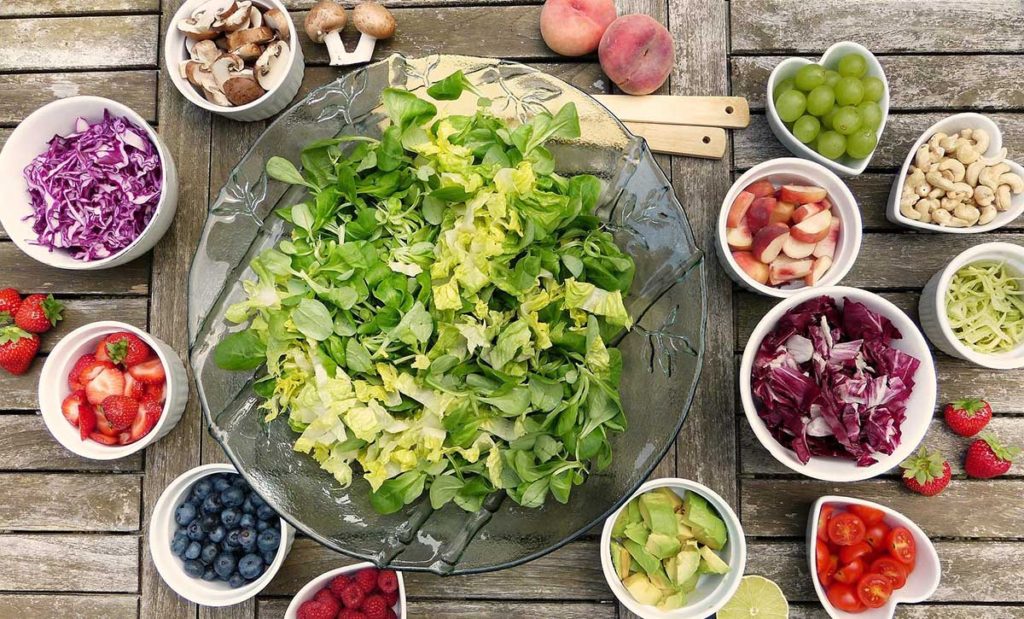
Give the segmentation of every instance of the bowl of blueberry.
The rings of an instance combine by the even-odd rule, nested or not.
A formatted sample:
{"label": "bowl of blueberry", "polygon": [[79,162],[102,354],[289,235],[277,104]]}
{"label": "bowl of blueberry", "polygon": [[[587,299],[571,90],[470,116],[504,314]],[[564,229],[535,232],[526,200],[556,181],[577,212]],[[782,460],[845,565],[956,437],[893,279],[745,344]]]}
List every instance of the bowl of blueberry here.
{"label": "bowl of blueberry", "polygon": [[149,543],[154,563],[163,580],[182,597],[204,606],[226,606],[239,603],[254,596],[268,584],[283,563],[294,539],[294,530],[276,514],[230,464],[212,464],[191,469],[174,480],[159,498],[151,519]]}

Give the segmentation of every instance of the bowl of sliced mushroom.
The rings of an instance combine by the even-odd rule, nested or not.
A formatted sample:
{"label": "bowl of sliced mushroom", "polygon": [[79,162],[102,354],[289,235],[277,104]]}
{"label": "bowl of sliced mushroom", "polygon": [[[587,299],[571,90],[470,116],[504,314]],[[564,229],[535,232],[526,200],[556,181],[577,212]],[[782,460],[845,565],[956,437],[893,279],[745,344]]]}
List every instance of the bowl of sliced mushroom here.
{"label": "bowl of sliced mushroom", "polygon": [[178,10],[169,26],[165,40],[165,57],[172,80],[183,96],[203,109],[240,121],[261,120],[280,112],[291,102],[301,85],[304,69],[303,55],[292,19],[283,4],[277,0],[186,0]]}
{"label": "bowl of sliced mushroom", "polygon": [[1001,228],[1019,217],[1024,211],[1024,167],[1007,158],[1007,149],[1002,146],[1002,134],[997,125],[988,117],[973,112],[951,116],[934,124],[915,143],[891,189],[886,217],[894,223],[912,228],[951,233],[981,233]]}

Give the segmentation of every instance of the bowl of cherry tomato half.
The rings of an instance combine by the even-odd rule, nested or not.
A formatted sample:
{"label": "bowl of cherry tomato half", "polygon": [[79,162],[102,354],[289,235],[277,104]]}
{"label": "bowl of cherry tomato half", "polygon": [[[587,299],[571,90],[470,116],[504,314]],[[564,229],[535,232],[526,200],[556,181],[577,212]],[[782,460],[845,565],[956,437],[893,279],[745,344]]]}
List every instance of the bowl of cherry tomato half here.
{"label": "bowl of cherry tomato half", "polygon": [[816,501],[810,513],[807,536],[809,565],[816,592],[826,612],[833,618],[886,619],[893,618],[897,603],[917,603],[928,599],[936,590],[940,581],[941,569],[935,548],[925,533],[907,517],[883,505],[854,498],[835,496],[825,496]]}

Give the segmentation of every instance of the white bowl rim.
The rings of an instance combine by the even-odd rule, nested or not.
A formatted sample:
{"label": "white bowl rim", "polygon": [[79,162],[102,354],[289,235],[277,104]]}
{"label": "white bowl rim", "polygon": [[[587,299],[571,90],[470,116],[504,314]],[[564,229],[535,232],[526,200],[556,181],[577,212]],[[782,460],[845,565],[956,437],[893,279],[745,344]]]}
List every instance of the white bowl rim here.
{"label": "white bowl rim", "polygon": [[925,601],[935,593],[941,581],[941,563],[933,543],[929,537],[914,521],[898,511],[883,504],[853,497],[834,495],[825,495],[816,500],[809,514],[806,540],[808,556],[810,577],[820,602],[830,616],[841,619],[858,617],[858,613],[847,613],[834,608],[828,600],[816,576],[815,557],[812,546],[816,540],[819,513],[826,504],[833,503],[844,505],[860,505],[874,508],[884,512],[889,517],[898,522],[913,533],[918,552],[925,551],[937,569],[932,584],[926,593],[917,596],[901,595],[906,592],[902,589],[894,591],[888,603],[884,607],[890,617],[894,616],[897,603],[917,603]]}
{"label": "white bowl rim", "polygon": [[980,244],[963,251],[952,259],[940,272],[936,288],[936,317],[941,330],[952,347],[968,361],[991,369],[1008,370],[1024,367],[1024,356],[1015,360],[1007,356],[1024,348],[1024,341],[1019,342],[1017,346],[1010,351],[996,354],[976,352],[962,343],[952,330],[945,309],[944,297],[952,278],[959,269],[972,263],[990,259],[977,257],[988,252],[1004,252],[1012,254],[1024,262],[1024,247],[1009,242],[989,242]]}
{"label": "white bowl rim", "polygon": [[[196,106],[211,112],[243,112],[254,108],[264,103],[273,92],[282,86],[284,80],[256,100],[241,106],[223,106],[215,104],[201,96],[190,83],[181,79],[177,66],[171,66],[172,60],[178,58],[179,45],[183,48],[188,38],[178,30],[176,26],[178,21],[196,9],[196,5],[215,0],[197,0],[193,3],[188,0],[184,0],[170,21],[165,37],[164,62],[172,81],[183,96]],[[254,0],[254,4],[267,5],[282,11],[291,24],[289,30],[287,64],[290,65],[295,62],[296,48],[299,44],[296,26],[286,6],[278,0]]]}
{"label": "white bowl rim", "polygon": [[[715,491],[698,482],[683,478],[668,477],[647,480],[627,500],[606,519],[602,529],[600,546],[602,569],[608,584],[617,599],[632,612],[645,619],[696,619],[711,616],[729,601],[739,586],[745,571],[747,555],[745,534],[740,520],[730,505]],[[729,574],[719,576],[720,581],[708,596],[699,602],[666,612],[649,605],[641,604],[632,598],[615,574],[610,557],[611,531],[618,516],[632,499],[650,490],[665,487],[694,492],[709,500],[725,522],[728,530],[729,544],[734,546],[739,559],[730,564]]]}
{"label": "white bowl rim", "polygon": [[[35,255],[34,248],[39,247],[15,235],[10,235],[11,240],[28,256],[51,267],[69,270],[100,270],[137,246],[166,207],[169,190],[167,170],[174,167],[173,159],[154,129],[141,115],[127,105],[111,99],[94,95],[78,95],[51,101],[38,108],[22,120],[12,132],[0,153],[0,167],[8,147],[18,143],[31,129],[32,122],[46,115],[58,113],[68,113],[75,119],[81,116],[67,109],[74,110],[81,102],[100,103],[116,116],[125,117],[146,132],[148,138],[157,152],[161,166],[161,191],[160,198],[148,224],[129,245],[116,253],[101,259],[90,261],[75,260],[64,250],[52,250],[68,256],[70,262],[66,264],[56,265]],[[16,205],[22,206],[27,213],[11,212],[18,209],[0,209],[0,221],[12,217],[21,217],[25,214],[32,214],[31,204],[25,196]],[[13,191],[18,194],[23,185]],[[42,152],[34,153],[33,158]]]}
{"label": "white bowl rim", "polygon": [[[917,151],[927,140],[944,126],[962,123],[961,128],[983,128],[990,132],[992,140],[985,155],[990,156],[999,151],[1002,145],[1002,131],[996,122],[986,115],[974,112],[964,112],[948,116],[934,123],[924,131],[910,149],[906,157],[899,173],[894,181],[887,206],[896,223],[905,227],[935,232],[957,234],[974,234],[992,231],[1007,226],[1024,213],[1024,198],[1018,198],[1018,204],[999,214],[993,221],[983,225],[978,225],[965,228],[953,228],[930,223],[922,223],[908,218],[899,211],[899,199],[901,190]],[[1014,172],[1024,176],[1024,166],[1007,158],[1006,163],[1011,166]]]}
{"label": "white bowl rim", "polygon": [[[802,65],[817,63],[821,64],[839,48],[852,48],[864,55],[869,67],[869,72],[872,67],[876,68],[885,87],[883,99],[879,103],[883,110],[882,120],[876,133],[879,144],[889,116],[890,93],[888,80],[883,67],[874,54],[864,46],[853,41],[840,41],[833,44],[821,54],[817,61],[811,61],[801,56],[790,56],[778,63],[769,75],[766,93],[766,114],[772,115],[780,123],[772,95],[779,72],[789,65],[798,64]],[[849,166],[826,158],[798,140],[792,138],[800,152],[805,154],[812,160],[828,167],[841,174],[852,176],[859,175],[866,169],[878,148],[877,144],[870,155],[862,160],[862,163],[856,166]]]}
{"label": "white bowl rim", "polygon": [[[205,581],[194,579],[186,574],[178,558],[165,549],[158,553],[155,545],[160,537],[157,529],[166,526],[168,522],[152,517],[149,528],[149,541],[151,558],[165,584],[179,595],[197,604],[216,607],[233,605],[254,597],[267,586],[281,568],[286,557],[290,550],[290,537],[294,535],[294,531],[284,518],[278,516],[281,533],[281,542],[273,562],[259,578],[237,589],[228,590],[239,595],[227,596],[225,600],[213,601],[200,599],[205,589],[202,585],[183,592],[172,586],[162,571],[166,569],[175,569],[190,580],[197,580],[205,586]],[[241,475],[233,465],[225,463],[213,463],[195,467],[184,472],[170,482],[162,492],[152,511],[153,517],[166,509],[173,521],[175,507],[174,502],[182,498],[196,482],[205,477],[219,473],[229,473]],[[166,561],[165,557],[170,557],[170,561]]]}
{"label": "white bowl rim", "polygon": [[[852,259],[844,264],[833,263],[822,279],[827,282],[833,280],[837,283],[845,277],[855,264],[862,241],[862,221],[859,204],[847,185],[837,174],[815,161],[796,157],[781,157],[762,162],[748,169],[731,185],[722,203],[717,222],[717,242],[721,250],[719,254],[740,277],[755,291],[764,295],[779,298],[788,298],[807,290],[818,290],[834,284],[820,282],[813,287],[787,288],[778,288],[762,284],[751,279],[736,263],[726,241],[728,211],[735,197],[736,189],[761,179],[780,174],[804,175],[812,178],[816,175],[820,175],[835,183],[839,188],[839,197],[850,205],[853,221],[846,222],[847,214],[842,212],[837,200],[832,199],[834,209],[842,222],[843,244],[852,244]],[[831,191],[828,197],[834,197]]]}
{"label": "white bowl rim", "polygon": [[[49,434],[65,448],[79,456],[94,460],[114,460],[129,456],[144,449],[157,440],[169,417],[167,406],[171,398],[173,373],[168,371],[171,366],[167,357],[155,337],[133,325],[117,321],[98,321],[83,325],[64,336],[47,357],[42,368],[38,385],[40,412]],[[55,431],[53,424],[69,424],[59,409],[55,411],[44,404],[54,397],[59,407],[63,399],[46,391],[48,366],[52,372],[61,357],[67,354],[65,350],[76,347],[84,338],[99,342],[98,337],[119,331],[127,331],[136,335],[152,349],[163,365],[166,376],[164,409],[156,425],[142,439],[127,445],[108,446],[93,442],[81,441],[73,442],[66,441],[60,432]],[[62,383],[66,383],[67,377],[60,377]]]}
{"label": "white bowl rim", "polygon": [[[303,603],[311,599],[315,592],[322,588],[336,576],[353,572],[368,568],[382,569],[370,562],[360,562],[327,571],[313,578],[302,587],[292,598],[286,610],[284,619],[295,619],[298,607]],[[401,571],[390,568],[384,568],[395,572],[397,576],[399,599],[398,604],[399,608],[398,619],[406,619],[407,615],[406,595],[403,575]]]}
{"label": "white bowl rim", "polygon": [[[794,471],[810,478],[834,482],[849,482],[870,479],[890,470],[912,453],[924,438],[934,413],[937,397],[936,388],[937,378],[933,359],[925,337],[909,317],[893,303],[875,293],[862,289],[844,286],[834,286],[821,288],[810,288],[777,304],[758,322],[745,347],[739,371],[739,390],[744,413],[749,425],[759,441],[779,463]],[[924,390],[929,417],[920,424],[923,430],[917,440],[907,440],[907,432],[910,422],[910,416],[902,422],[903,439],[892,455],[879,455],[879,461],[870,466],[860,467],[854,462],[835,458],[831,460],[849,463],[848,472],[841,474],[821,473],[814,461],[825,457],[813,456],[807,464],[797,464],[790,449],[783,446],[774,438],[758,415],[751,388],[751,373],[754,359],[763,339],[785,312],[810,299],[820,296],[828,296],[838,299],[847,297],[859,302],[867,299],[885,308],[884,315],[895,323],[903,335],[902,340],[922,352],[918,356],[920,364],[915,375],[916,380],[915,391]]]}

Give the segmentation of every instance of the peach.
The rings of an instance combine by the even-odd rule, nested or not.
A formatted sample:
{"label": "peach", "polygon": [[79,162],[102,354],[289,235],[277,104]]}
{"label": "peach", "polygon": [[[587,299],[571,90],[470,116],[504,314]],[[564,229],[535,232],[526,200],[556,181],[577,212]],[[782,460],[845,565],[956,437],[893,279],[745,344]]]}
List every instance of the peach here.
{"label": "peach", "polygon": [[674,65],[674,47],[671,35],[666,28],[648,15],[634,14],[619,17],[605,31],[598,48],[600,65],[609,78],[625,93],[636,95],[650,94],[662,86],[670,74]]}
{"label": "peach", "polygon": [[839,239],[841,227],[841,222],[837,217],[833,217],[827,236],[816,244],[813,254],[816,258],[826,257],[833,258]]}
{"label": "peach", "polygon": [[542,9],[540,19],[541,36],[548,47],[558,54],[566,56],[580,56],[594,52],[598,47],[605,31],[617,17],[617,11],[613,0],[547,0]]}
{"label": "peach", "polygon": [[763,179],[755,182],[748,186],[744,191],[751,193],[756,197],[774,196],[775,188],[771,181]]}
{"label": "peach", "polygon": [[816,246],[816,243],[806,243],[798,240],[791,235],[784,244],[781,252],[792,259],[802,259],[811,256]]}
{"label": "peach", "polygon": [[726,238],[727,243],[730,249],[734,251],[749,251],[752,247],[752,234],[748,226],[746,219],[743,219],[738,226],[727,229]]}
{"label": "peach", "polygon": [[812,286],[816,285],[832,265],[832,258],[828,256],[823,256],[815,259],[810,272],[804,276],[804,283],[808,286]]}
{"label": "peach", "polygon": [[809,259],[795,260],[785,256],[779,256],[769,264],[769,283],[773,285],[777,285],[793,280],[803,278],[811,273],[814,261]]}
{"label": "peach", "polygon": [[727,216],[727,227],[731,228],[738,226],[746,214],[748,209],[756,196],[749,192],[743,191],[736,198],[731,206]]}
{"label": "peach", "polygon": [[827,210],[822,203],[818,202],[813,203],[803,204],[794,210],[792,218],[795,223],[799,223],[806,219],[823,211]]}
{"label": "peach", "polygon": [[823,211],[808,218],[793,226],[791,233],[796,239],[808,243],[816,243],[822,240],[828,235],[832,219],[831,211]]}
{"label": "peach", "polygon": [[826,198],[827,194],[826,190],[820,187],[808,186],[785,185],[780,188],[779,199],[797,204],[804,204],[817,202]]}
{"label": "peach", "polygon": [[769,223],[789,223],[796,208],[796,206],[792,203],[781,201],[777,201],[775,208],[772,211],[769,219]]}
{"label": "peach", "polygon": [[753,237],[752,248],[753,256],[765,264],[771,263],[780,253],[784,244],[789,237],[790,229],[785,223],[774,223],[763,227],[756,232]]}
{"label": "peach", "polygon": [[732,257],[739,266],[742,271],[755,281],[761,284],[767,284],[769,276],[769,266],[757,260],[750,252],[741,251],[739,252],[732,252]]}
{"label": "peach", "polygon": [[775,210],[777,202],[775,198],[771,197],[761,197],[755,199],[751,205],[747,213],[748,225],[752,233],[755,233],[770,222],[772,212]]}

